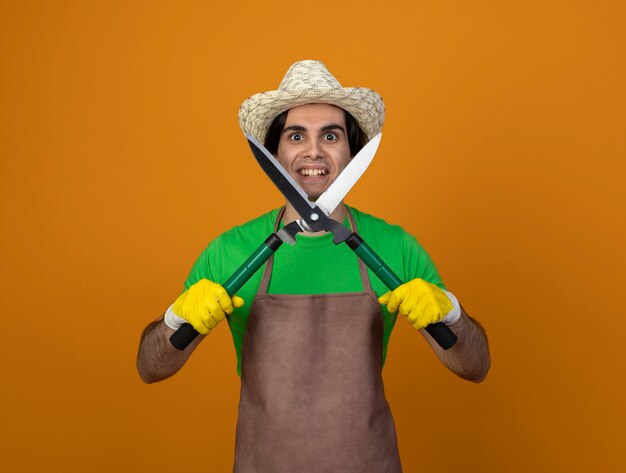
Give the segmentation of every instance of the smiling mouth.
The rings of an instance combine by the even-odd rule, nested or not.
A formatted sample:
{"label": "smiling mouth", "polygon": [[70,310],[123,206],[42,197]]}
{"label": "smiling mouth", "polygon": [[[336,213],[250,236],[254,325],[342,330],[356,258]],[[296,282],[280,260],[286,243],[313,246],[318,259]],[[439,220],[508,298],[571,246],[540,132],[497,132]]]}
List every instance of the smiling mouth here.
{"label": "smiling mouth", "polygon": [[329,173],[326,169],[310,169],[306,168],[304,169],[300,169],[298,172],[299,175],[305,178],[317,178],[325,176]]}

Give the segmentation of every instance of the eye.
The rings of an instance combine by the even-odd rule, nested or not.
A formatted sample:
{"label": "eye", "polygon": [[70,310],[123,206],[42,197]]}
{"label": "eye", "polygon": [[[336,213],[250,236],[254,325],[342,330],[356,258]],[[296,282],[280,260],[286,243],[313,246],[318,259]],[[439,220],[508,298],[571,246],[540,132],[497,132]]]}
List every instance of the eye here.
{"label": "eye", "polygon": [[298,142],[302,140],[303,138],[303,136],[299,133],[295,133],[290,136],[290,140]]}
{"label": "eye", "polygon": [[324,139],[328,141],[333,141],[337,140],[337,135],[333,133],[328,133],[324,135]]}

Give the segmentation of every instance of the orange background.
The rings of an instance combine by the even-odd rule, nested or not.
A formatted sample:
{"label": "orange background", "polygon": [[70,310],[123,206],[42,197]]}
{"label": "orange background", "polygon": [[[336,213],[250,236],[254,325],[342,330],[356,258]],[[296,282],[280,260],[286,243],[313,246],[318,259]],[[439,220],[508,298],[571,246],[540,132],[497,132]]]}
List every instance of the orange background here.
{"label": "orange background", "polygon": [[251,157],[236,120],[239,104],[253,93],[275,88],[290,64],[298,59],[321,58],[345,86],[369,86],[383,95],[388,112],[381,149],[369,170],[347,199],[350,204],[403,226],[418,237],[435,261],[446,283],[489,333],[493,369],[484,384],[469,384],[448,373],[408,324],[399,323],[392,339],[385,375],[387,394],[397,423],[402,461],[407,472],[624,472],[624,322],[626,106],[626,8],[621,1],[511,1],[373,2],[360,0],[331,3],[258,2],[0,2],[1,312],[3,373],[0,394],[0,471],[13,472],[231,471],[239,384],[229,333],[221,326],[173,379],[153,385],[142,385],[134,366],[140,331],[173,301],[198,253],[219,233],[282,203],[279,195]]}

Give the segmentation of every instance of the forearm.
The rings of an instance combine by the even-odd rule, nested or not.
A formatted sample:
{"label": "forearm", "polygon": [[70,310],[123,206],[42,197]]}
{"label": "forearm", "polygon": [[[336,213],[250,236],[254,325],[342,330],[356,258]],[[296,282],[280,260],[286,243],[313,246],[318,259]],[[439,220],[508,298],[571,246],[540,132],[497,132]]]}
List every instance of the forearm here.
{"label": "forearm", "polygon": [[142,380],[146,383],[151,383],[163,380],[174,374],[183,366],[190,355],[198,344],[202,340],[203,336],[198,336],[186,349],[181,351],[173,347],[169,340],[174,331],[163,322],[163,317],[147,326],[142,335],[137,358],[137,368]]}
{"label": "forearm", "polygon": [[457,335],[457,341],[453,347],[448,350],[443,350],[425,330],[420,330],[443,364],[460,377],[477,383],[482,381],[486,376],[490,366],[490,357],[487,339],[484,331],[478,322],[471,318],[461,309],[462,314],[458,321],[448,327]]}

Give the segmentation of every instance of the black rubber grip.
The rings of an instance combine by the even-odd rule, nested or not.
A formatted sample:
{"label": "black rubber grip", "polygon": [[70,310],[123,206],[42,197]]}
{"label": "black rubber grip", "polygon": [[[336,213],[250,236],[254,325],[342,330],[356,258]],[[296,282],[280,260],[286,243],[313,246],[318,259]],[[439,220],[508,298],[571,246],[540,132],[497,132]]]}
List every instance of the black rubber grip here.
{"label": "black rubber grip", "polygon": [[450,330],[448,326],[443,323],[439,322],[438,323],[432,324],[426,327],[425,329],[433,338],[444,350],[448,350],[450,348],[456,343],[457,339],[456,335]]}
{"label": "black rubber grip", "polygon": [[199,334],[193,327],[191,324],[185,323],[177,329],[177,331],[170,337],[170,341],[174,347],[181,351],[185,349]]}

